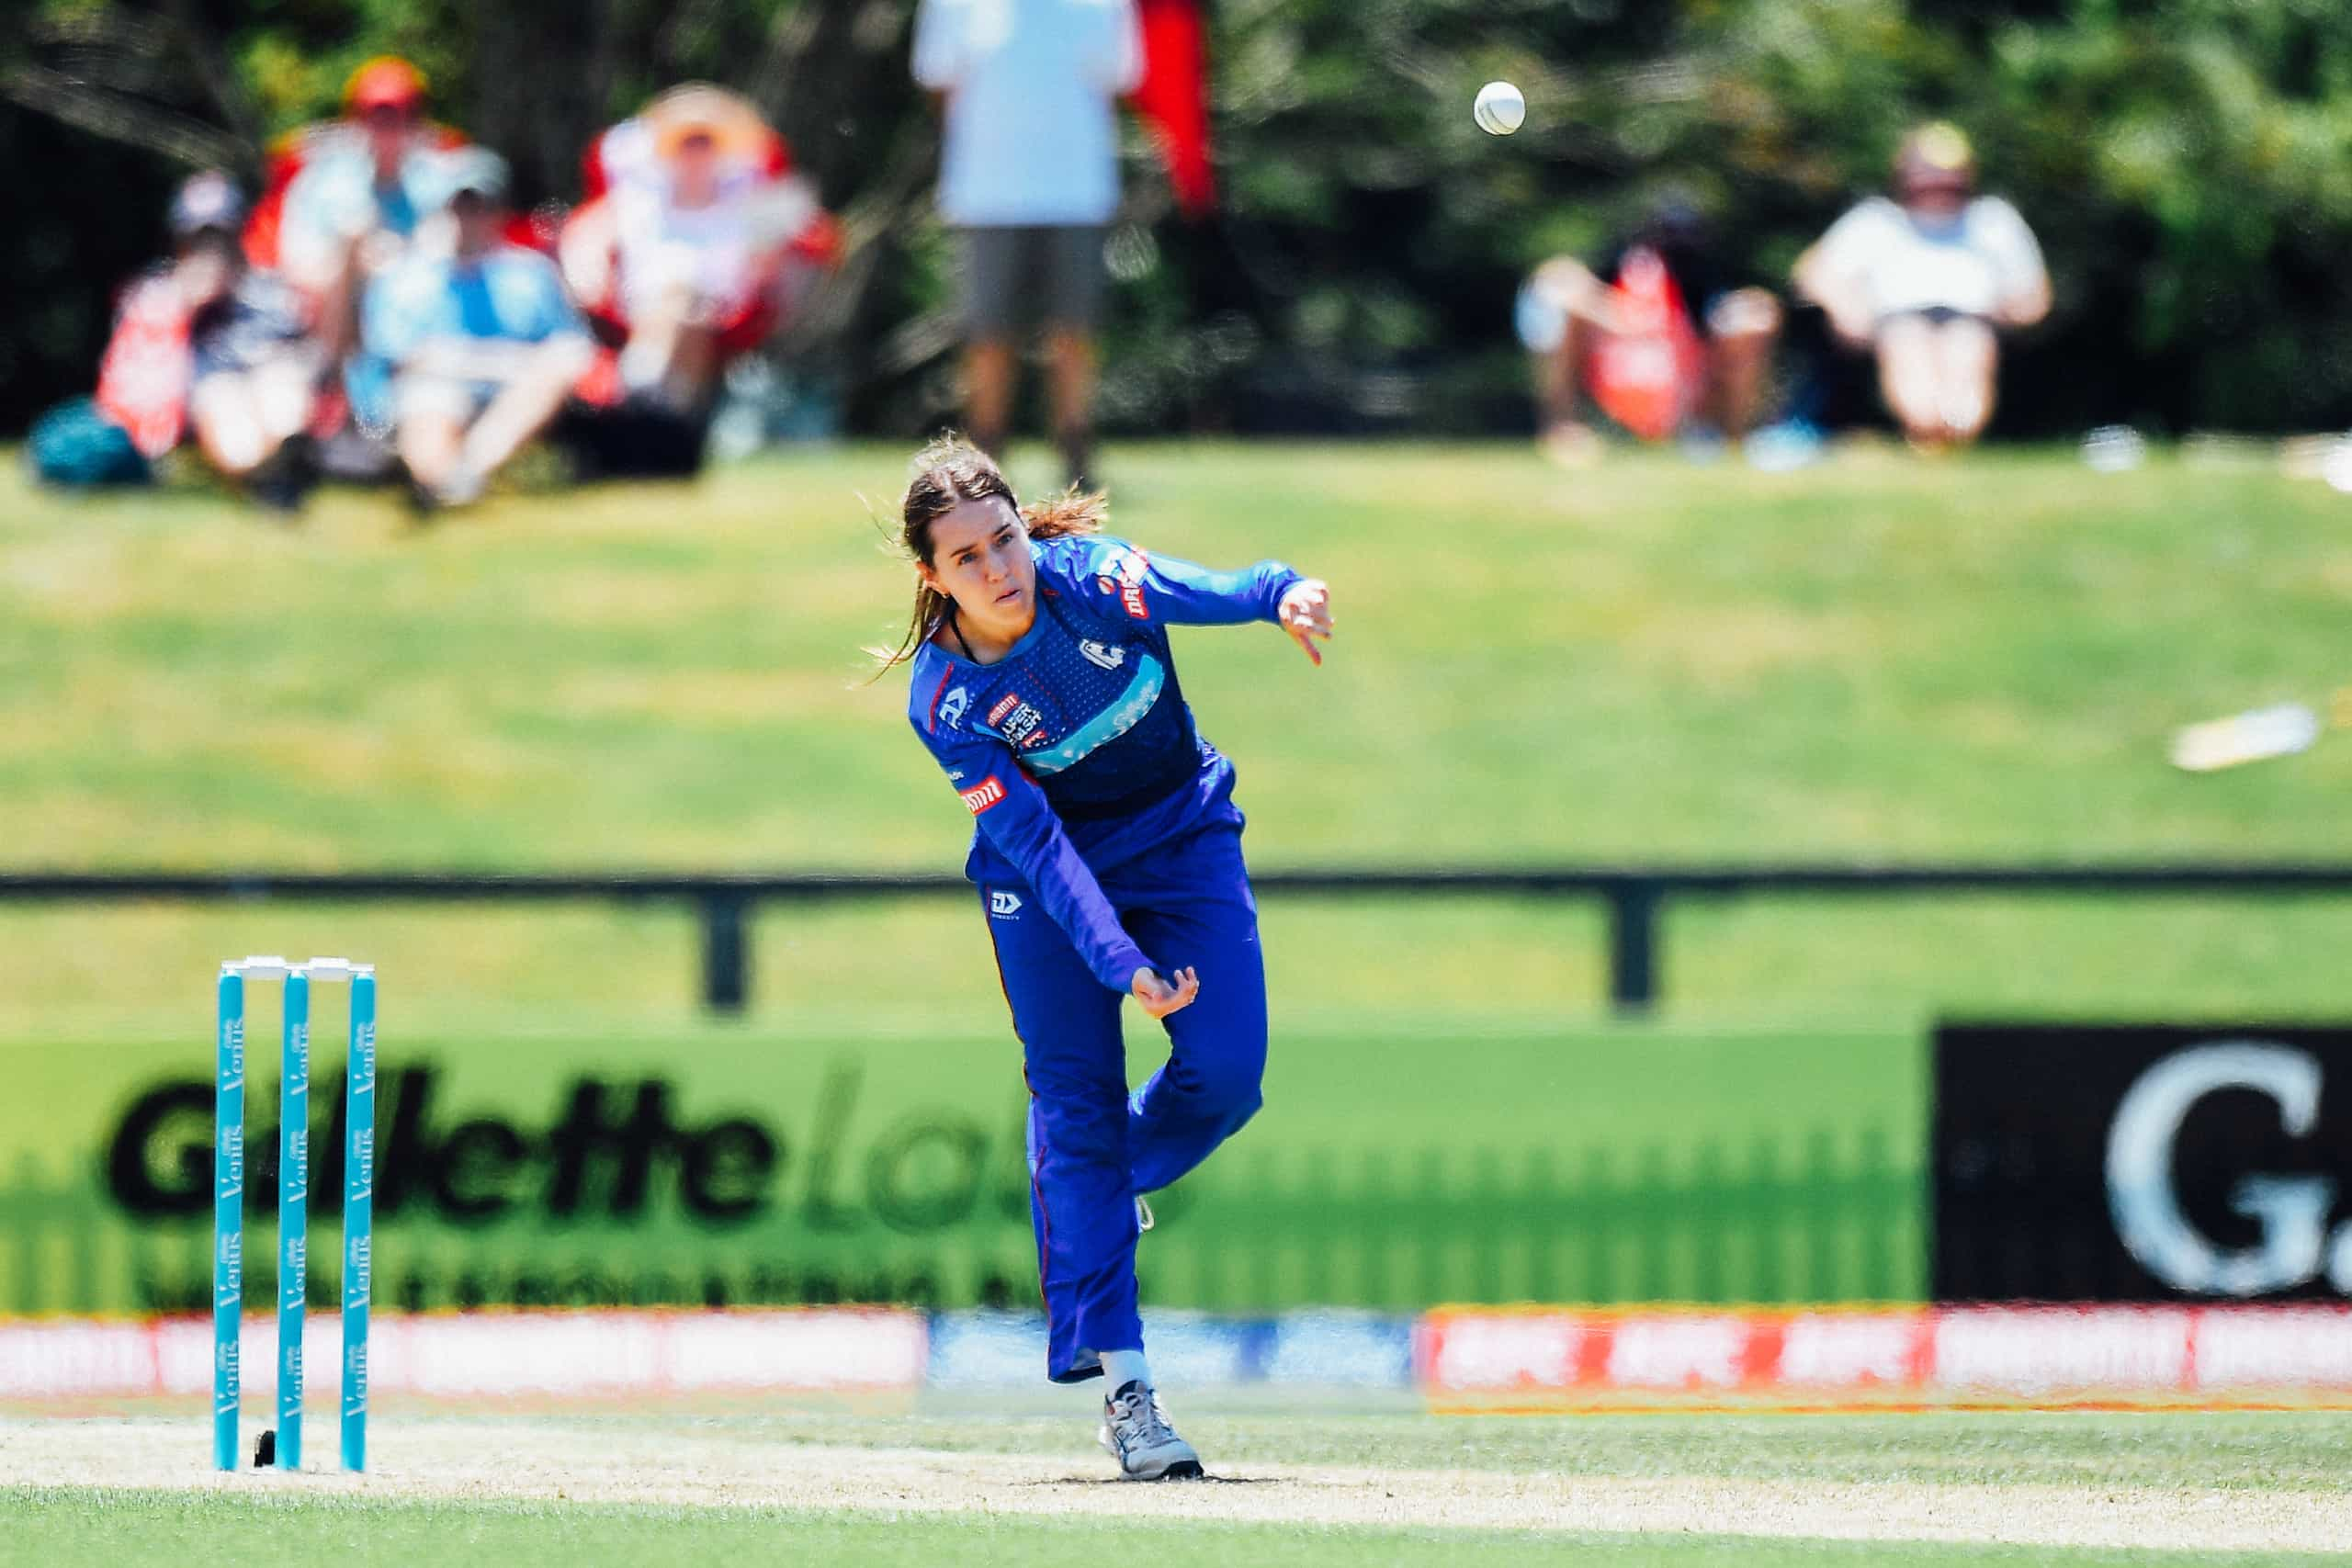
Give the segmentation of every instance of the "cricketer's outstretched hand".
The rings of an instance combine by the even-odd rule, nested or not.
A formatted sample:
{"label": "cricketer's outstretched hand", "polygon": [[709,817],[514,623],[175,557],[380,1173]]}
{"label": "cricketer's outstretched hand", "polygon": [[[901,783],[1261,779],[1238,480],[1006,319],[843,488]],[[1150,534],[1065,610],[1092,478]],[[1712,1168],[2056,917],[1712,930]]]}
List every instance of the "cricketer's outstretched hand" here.
{"label": "cricketer's outstretched hand", "polygon": [[1322,660],[1322,652],[1316,645],[1316,639],[1328,641],[1334,636],[1328,585],[1320,580],[1307,579],[1294,584],[1284,594],[1277,609],[1281,625],[1318,668]]}

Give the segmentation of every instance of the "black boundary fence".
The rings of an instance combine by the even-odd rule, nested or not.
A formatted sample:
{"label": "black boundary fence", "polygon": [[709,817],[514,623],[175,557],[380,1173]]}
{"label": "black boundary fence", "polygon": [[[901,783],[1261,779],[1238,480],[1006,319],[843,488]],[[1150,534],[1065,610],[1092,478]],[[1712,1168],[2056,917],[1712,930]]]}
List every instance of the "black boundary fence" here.
{"label": "black boundary fence", "polygon": [[[1609,913],[1610,995],[1619,1013],[1638,1016],[1662,995],[1663,919],[1669,905],[1691,900],[1786,896],[1869,897],[1921,894],[2126,897],[2352,895],[2352,864],[2173,863],[2169,864],[2000,866],[1759,864],[1737,867],[1612,867],[1270,870],[1252,877],[1259,893],[1287,897],[1487,897],[1600,900]],[[28,872],[0,874],[0,903],[255,902],[554,903],[676,903],[688,908],[701,926],[701,990],[706,1007],[718,1014],[740,1014],[751,997],[749,928],[761,906],[976,897],[961,876],[848,873],[749,874],[486,874],[413,871],[356,874]]]}

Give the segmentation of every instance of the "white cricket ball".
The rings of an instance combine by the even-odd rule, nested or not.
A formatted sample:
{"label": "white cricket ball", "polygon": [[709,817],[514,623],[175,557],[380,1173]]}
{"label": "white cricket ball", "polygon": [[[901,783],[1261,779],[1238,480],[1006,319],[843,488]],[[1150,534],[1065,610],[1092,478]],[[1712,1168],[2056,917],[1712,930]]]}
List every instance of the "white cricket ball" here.
{"label": "white cricket ball", "polygon": [[1518,87],[1507,82],[1488,82],[1477,93],[1474,106],[1474,119],[1480,129],[1493,135],[1508,135],[1517,130],[1524,121],[1526,108],[1524,97]]}

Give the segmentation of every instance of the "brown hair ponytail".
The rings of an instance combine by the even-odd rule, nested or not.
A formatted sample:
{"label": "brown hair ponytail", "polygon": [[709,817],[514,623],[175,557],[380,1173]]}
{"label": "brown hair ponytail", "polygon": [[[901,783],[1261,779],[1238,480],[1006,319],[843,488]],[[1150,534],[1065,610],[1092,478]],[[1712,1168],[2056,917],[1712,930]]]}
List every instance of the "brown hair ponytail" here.
{"label": "brown hair ponytail", "polygon": [[[936,520],[961,503],[998,495],[1017,511],[1032,538],[1044,539],[1098,532],[1108,514],[1105,498],[1101,492],[1082,493],[1074,488],[1025,507],[1020,506],[1001,469],[988,454],[964,437],[951,434],[930,442],[912,460],[913,471],[902,501],[899,548],[910,564],[931,565],[933,558],[932,529]],[[896,649],[879,648],[871,650],[881,664],[877,674],[910,660],[944,620],[950,607],[949,599],[919,577],[907,630]]]}

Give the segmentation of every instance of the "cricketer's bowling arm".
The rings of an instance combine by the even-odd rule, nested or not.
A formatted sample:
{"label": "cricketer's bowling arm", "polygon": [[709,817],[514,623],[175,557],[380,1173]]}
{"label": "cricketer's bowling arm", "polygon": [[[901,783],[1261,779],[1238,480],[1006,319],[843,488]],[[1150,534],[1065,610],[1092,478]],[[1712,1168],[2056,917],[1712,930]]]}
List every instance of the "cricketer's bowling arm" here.
{"label": "cricketer's bowling arm", "polygon": [[929,734],[919,722],[915,730],[940,763],[988,841],[1009,861],[1101,983],[1122,995],[1129,992],[1136,971],[1153,965],[1125,930],[1094,875],[1070,842],[1052,806],[1007,746],[959,732]]}

